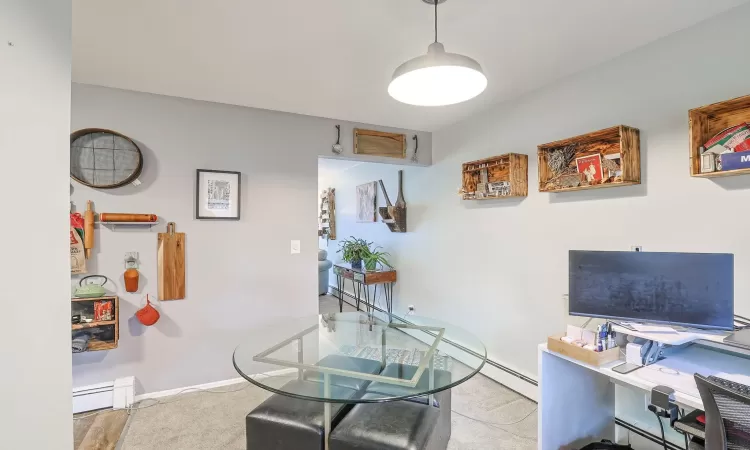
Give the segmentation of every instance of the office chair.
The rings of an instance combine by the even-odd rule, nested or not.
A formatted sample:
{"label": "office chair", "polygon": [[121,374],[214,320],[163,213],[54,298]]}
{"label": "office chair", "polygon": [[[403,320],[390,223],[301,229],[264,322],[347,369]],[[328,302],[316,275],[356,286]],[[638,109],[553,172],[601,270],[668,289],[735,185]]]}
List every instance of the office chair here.
{"label": "office chair", "polygon": [[695,379],[704,407],[706,419],[705,446],[706,450],[750,450],[750,387],[716,377],[705,377],[699,374],[695,374]]}

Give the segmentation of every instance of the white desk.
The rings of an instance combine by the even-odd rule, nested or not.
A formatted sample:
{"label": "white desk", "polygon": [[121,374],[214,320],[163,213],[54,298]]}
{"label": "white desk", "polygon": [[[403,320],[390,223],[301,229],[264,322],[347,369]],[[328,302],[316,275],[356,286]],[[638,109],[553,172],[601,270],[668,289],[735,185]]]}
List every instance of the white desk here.
{"label": "white desk", "polygon": [[619,374],[611,369],[623,361],[614,362],[597,368],[548,350],[546,344],[541,344],[538,350],[539,371],[538,448],[544,450],[556,450],[564,445],[577,445],[605,438],[615,441],[615,383],[639,389],[647,393],[657,385],[666,385],[674,388],[677,403],[687,408],[702,409],[702,403],[693,378],[695,372],[705,375],[715,375],[745,384],[750,384],[750,359],[731,355],[696,346],[690,346],[650,367],[642,368],[628,374]]}

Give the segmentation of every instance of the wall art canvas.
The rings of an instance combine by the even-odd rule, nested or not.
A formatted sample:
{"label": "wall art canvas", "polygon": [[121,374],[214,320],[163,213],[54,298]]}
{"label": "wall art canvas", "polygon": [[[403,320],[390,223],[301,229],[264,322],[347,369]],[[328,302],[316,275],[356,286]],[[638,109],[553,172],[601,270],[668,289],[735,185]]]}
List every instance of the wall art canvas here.
{"label": "wall art canvas", "polygon": [[241,182],[241,172],[236,172],[198,169],[196,183],[196,219],[231,220],[239,220],[240,216]]}
{"label": "wall art canvas", "polygon": [[356,214],[357,222],[363,223],[376,221],[376,204],[377,182],[371,182],[356,187],[356,198],[357,204]]}

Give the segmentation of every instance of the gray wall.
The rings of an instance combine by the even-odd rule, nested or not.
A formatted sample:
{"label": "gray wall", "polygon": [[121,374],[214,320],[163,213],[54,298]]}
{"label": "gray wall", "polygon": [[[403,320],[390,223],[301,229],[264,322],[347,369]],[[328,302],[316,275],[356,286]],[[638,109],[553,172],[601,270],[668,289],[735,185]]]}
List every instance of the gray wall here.
{"label": "gray wall", "polygon": [[0,151],[3,156],[3,175],[0,179],[0,188],[4,194],[3,213],[0,228],[3,239],[2,281],[0,288],[3,310],[0,338],[4,344],[0,354],[0,395],[3,405],[0,415],[0,449],[63,449],[72,447],[70,334],[68,292],[70,264],[69,254],[68,181],[67,168],[69,164],[68,138],[70,114],[71,52],[71,0],[3,0],[0,4],[0,29],[2,33],[0,52]]}
{"label": "gray wall", "polygon": [[[137,376],[137,393],[157,391],[238,377],[230,361],[235,347],[260,329],[285,318],[317,314],[317,155],[328,155],[335,138],[334,124],[342,123],[342,143],[351,158],[351,128],[367,125],[84,85],[73,84],[71,130],[92,127],[115,129],[137,141],[144,152],[145,164],[140,187],[128,186],[113,190],[93,190],[72,181],[72,199],[79,210],[85,209],[85,200],[94,200],[96,212],[129,212],[158,214],[163,224],[151,230],[134,230],[97,228],[95,256],[90,261],[89,273],[102,273],[116,281],[111,288],[121,296],[121,325],[119,349],[73,355],[73,385],[80,386],[131,375]],[[132,318],[146,292],[156,295],[156,233],[163,231],[165,221],[176,221],[177,230],[186,233],[187,299],[157,304],[163,318],[154,327],[143,327]],[[195,172],[197,168],[242,171],[242,218],[239,222],[201,221],[193,220]],[[140,251],[142,288],[139,294],[126,294],[122,285],[123,256],[127,251]],[[431,134],[419,132],[421,161],[428,165],[431,154]],[[289,255],[291,239],[301,239],[301,255]],[[272,343],[271,339],[255,342],[259,349]]]}

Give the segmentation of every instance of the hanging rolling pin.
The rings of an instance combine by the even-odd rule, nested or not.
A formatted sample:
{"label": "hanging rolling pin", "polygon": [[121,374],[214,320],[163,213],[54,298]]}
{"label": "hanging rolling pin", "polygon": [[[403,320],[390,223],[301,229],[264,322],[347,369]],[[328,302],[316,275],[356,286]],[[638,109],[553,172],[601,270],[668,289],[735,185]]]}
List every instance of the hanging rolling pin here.
{"label": "hanging rolling pin", "polygon": [[132,222],[155,223],[158,219],[157,215],[153,214],[140,214],[118,213],[99,213],[100,222]]}

